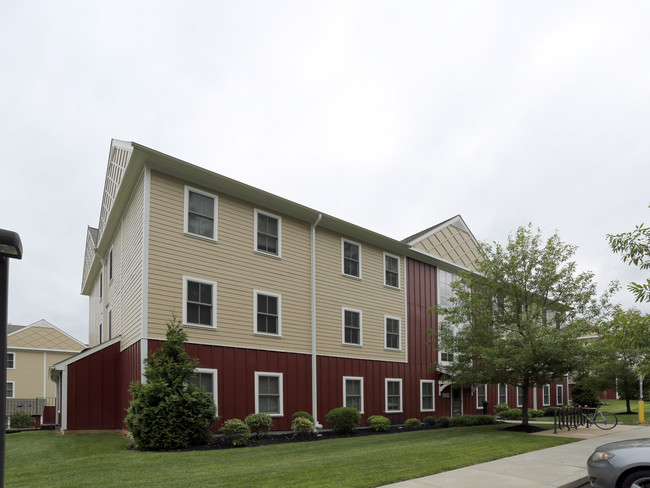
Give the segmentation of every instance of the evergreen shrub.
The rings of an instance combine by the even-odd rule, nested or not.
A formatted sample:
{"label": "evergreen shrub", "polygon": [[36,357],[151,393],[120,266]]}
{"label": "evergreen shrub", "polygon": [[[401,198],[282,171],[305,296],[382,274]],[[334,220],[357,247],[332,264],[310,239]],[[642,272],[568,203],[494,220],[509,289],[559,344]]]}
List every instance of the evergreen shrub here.
{"label": "evergreen shrub", "polygon": [[407,430],[415,430],[420,429],[422,424],[420,420],[416,418],[410,418],[406,420],[404,424],[404,428]]}
{"label": "evergreen shrub", "polygon": [[251,435],[250,427],[243,421],[239,419],[228,419],[220,429],[223,434],[223,438],[226,443],[231,444],[236,447],[239,446],[244,446],[249,443]]}
{"label": "evergreen shrub", "polygon": [[359,426],[361,422],[361,415],[358,409],[351,407],[340,407],[331,410],[326,416],[328,422],[336,433],[341,434],[347,434],[351,433],[353,429]]}
{"label": "evergreen shrub", "polygon": [[268,414],[260,412],[260,413],[251,414],[246,417],[244,421],[249,428],[252,433],[256,434],[256,437],[260,437],[262,435],[267,434],[270,430],[272,423],[272,418]]}
{"label": "evergreen shrub", "polygon": [[370,430],[377,432],[385,432],[390,430],[390,420],[384,416],[378,415],[375,415],[368,417],[367,422]]}

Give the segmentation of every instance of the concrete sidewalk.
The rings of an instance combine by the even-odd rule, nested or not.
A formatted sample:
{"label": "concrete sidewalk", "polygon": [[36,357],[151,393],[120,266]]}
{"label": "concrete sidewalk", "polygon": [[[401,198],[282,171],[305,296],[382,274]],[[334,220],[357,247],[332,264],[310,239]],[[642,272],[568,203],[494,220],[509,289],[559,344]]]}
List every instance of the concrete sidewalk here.
{"label": "concrete sidewalk", "polygon": [[533,435],[561,436],[582,439],[581,441],[492,461],[434,475],[393,484],[387,486],[394,488],[433,488],[470,487],[479,486],[489,488],[540,488],[577,487],[587,482],[586,463],[588,457],[596,447],[603,444],[620,440],[650,437],[650,426],[619,426],[606,432],[594,426],[589,428],[582,427],[569,431],[563,430],[554,435],[553,430]]}

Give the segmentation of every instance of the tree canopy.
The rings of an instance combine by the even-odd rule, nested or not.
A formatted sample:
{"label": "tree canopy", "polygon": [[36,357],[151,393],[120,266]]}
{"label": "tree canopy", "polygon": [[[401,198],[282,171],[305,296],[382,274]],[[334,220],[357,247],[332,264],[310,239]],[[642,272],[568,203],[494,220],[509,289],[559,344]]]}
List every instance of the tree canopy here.
{"label": "tree canopy", "polygon": [[563,243],[557,233],[544,240],[538,228],[537,232],[529,225],[517,229],[514,235],[510,235],[506,244],[494,243],[481,245],[483,259],[476,262],[477,272],[461,272],[452,286],[454,294],[450,305],[431,307],[439,316],[437,336],[440,350],[453,354],[454,361],[444,365],[439,364],[438,369],[445,378],[456,384],[469,385],[496,383],[521,386],[524,394],[522,410],[523,425],[528,423],[528,390],[534,386],[542,386],[569,373],[579,370],[584,364],[583,344],[580,339],[602,320],[603,312],[609,307],[609,297],[614,287],[598,298],[593,272],[578,272],[576,263],[572,259],[577,247]]}
{"label": "tree canopy", "polygon": [[[629,264],[633,264],[643,270],[650,269],[650,227],[640,224],[633,231],[617,234],[608,234],[607,237],[610,246],[614,253],[621,253],[623,261]],[[644,283],[637,283],[633,282],[628,285],[628,289],[633,293],[636,302],[650,302],[650,278]]]}

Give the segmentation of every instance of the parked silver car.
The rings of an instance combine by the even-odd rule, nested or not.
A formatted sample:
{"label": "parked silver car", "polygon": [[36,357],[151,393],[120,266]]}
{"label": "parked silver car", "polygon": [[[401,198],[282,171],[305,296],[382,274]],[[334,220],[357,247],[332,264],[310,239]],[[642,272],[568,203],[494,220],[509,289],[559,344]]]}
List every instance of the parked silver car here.
{"label": "parked silver car", "polygon": [[592,488],[650,488],[650,438],[614,442],[597,447],[595,451],[587,461],[587,470]]}

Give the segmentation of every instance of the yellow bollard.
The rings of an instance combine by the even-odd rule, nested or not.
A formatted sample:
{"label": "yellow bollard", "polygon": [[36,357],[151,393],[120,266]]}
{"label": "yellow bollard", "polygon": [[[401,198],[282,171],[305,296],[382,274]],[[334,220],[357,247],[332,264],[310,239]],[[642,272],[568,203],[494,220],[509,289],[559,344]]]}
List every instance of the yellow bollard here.
{"label": "yellow bollard", "polygon": [[645,423],[644,416],[644,402],[639,400],[638,405],[639,424],[643,424]]}

